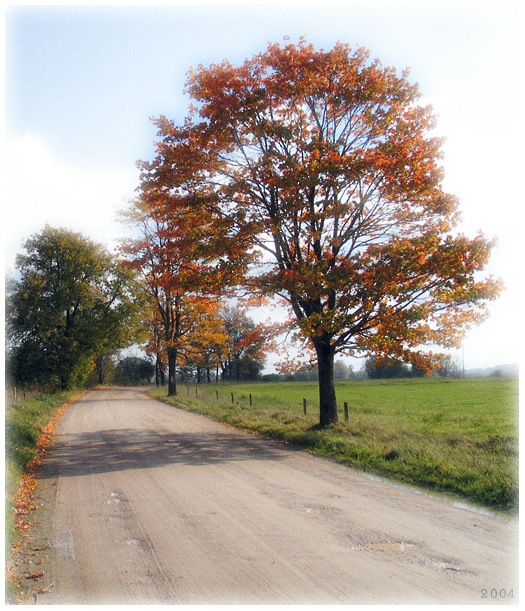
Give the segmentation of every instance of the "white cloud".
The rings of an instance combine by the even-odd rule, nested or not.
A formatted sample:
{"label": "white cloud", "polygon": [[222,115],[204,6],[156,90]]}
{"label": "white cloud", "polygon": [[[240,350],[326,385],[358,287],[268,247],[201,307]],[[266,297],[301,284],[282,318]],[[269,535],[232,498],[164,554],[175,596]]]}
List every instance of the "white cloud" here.
{"label": "white cloud", "polygon": [[112,168],[102,171],[89,171],[61,163],[55,159],[43,140],[31,134],[26,134],[15,140],[4,144],[4,244],[7,267],[12,266],[15,255],[23,250],[23,242],[33,234],[42,230],[46,223],[55,227],[63,227],[80,232],[87,237],[112,249],[119,237],[125,233],[125,228],[117,222],[116,213],[131,198],[138,183],[138,171],[133,168]]}

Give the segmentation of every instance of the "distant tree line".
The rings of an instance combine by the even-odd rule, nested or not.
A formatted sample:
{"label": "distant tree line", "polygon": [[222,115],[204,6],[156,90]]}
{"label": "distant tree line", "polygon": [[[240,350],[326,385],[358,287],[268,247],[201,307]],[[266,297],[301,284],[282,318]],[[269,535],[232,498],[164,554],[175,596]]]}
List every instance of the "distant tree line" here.
{"label": "distant tree line", "polygon": [[[409,378],[419,377],[423,377],[427,374],[423,371],[399,361],[380,362],[376,357],[371,357],[365,361],[363,369],[359,371],[354,371],[353,367],[340,360],[335,361],[334,366],[334,380],[343,381],[347,380],[368,379]],[[318,377],[318,372],[316,367],[304,367],[295,372],[286,374],[267,374],[262,376],[262,380],[269,381],[317,381]]]}
{"label": "distant tree line", "polygon": [[[267,374],[261,377],[265,380],[270,381],[318,381],[319,376],[317,366],[304,366],[293,372],[281,374]],[[347,364],[341,360],[336,360],[334,364],[334,380],[343,381],[357,378],[359,374],[354,371],[352,366]]]}
{"label": "distant tree line", "polygon": [[398,360],[381,361],[374,357],[367,359],[365,366],[365,370],[368,378],[373,379],[406,378],[422,377],[426,376],[425,371],[418,369],[414,366],[409,367],[404,363]]}

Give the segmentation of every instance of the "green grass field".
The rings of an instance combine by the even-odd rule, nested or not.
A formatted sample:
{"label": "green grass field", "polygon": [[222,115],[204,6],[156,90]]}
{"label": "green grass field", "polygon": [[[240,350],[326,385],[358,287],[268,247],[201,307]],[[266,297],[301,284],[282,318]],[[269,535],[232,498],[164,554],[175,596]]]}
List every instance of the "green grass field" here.
{"label": "green grass field", "polygon": [[[339,423],[325,430],[317,430],[318,412],[317,383],[272,383],[199,385],[189,387],[181,386],[177,397],[167,398],[165,388],[151,390],[151,394],[155,397],[237,427],[259,432],[271,438],[287,441],[317,454],[365,471],[407,483],[458,496],[475,503],[498,510],[516,511],[518,501],[518,380],[506,378],[482,378],[448,379],[419,379],[340,382],[336,384],[339,409]],[[346,423],[343,415],[343,403],[348,402],[349,419]],[[307,415],[303,415],[303,398],[307,403]]]}

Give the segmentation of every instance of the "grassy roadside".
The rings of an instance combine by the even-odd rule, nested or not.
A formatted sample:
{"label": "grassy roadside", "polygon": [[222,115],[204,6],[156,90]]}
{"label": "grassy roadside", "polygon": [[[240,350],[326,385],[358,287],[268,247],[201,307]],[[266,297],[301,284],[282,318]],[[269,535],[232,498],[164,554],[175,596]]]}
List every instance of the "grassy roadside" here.
{"label": "grassy roadside", "polygon": [[[518,495],[518,383],[516,379],[500,378],[466,379],[370,380],[338,383],[337,391],[341,408],[345,400],[349,406],[349,421],[345,422],[340,408],[340,422],[325,430],[315,430],[318,419],[317,387],[316,383],[298,383],[223,385],[205,385],[181,388],[177,397],[166,398],[166,389],[153,389],[149,393],[156,398],[187,410],[197,412],[237,427],[261,433],[270,438],[286,441],[314,453],[365,471],[429,489],[454,495],[489,508],[509,512],[517,511]],[[303,412],[303,398],[307,403],[307,416]]]}
{"label": "grassy roadside", "polygon": [[[71,403],[84,393],[79,390],[72,390],[51,394],[33,393],[18,400],[16,404],[6,401],[5,440],[5,497],[6,511],[5,538],[7,569],[6,593],[10,600],[23,600],[24,592],[23,582],[9,566],[14,562],[13,555],[17,553],[28,554],[23,548],[30,545],[29,534],[31,523],[31,511],[37,508],[34,498],[34,491],[36,486],[35,475],[46,448],[52,441],[53,432],[59,418]],[[25,579],[34,579],[38,573],[32,573]]]}

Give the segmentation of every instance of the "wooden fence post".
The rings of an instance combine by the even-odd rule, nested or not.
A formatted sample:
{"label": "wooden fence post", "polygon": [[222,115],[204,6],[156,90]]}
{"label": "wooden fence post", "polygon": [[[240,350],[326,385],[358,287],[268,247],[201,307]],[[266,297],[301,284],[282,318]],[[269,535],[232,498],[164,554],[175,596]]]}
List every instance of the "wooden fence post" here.
{"label": "wooden fence post", "polygon": [[307,413],[307,402],[306,398],[303,398],[303,412],[305,416]]}
{"label": "wooden fence post", "polygon": [[249,404],[251,408],[252,405],[252,395],[250,392],[249,397]]}
{"label": "wooden fence post", "polygon": [[347,423],[348,421],[348,403],[346,402],[344,402],[344,419]]}
{"label": "wooden fence post", "polygon": [[234,394],[235,393],[231,392],[231,401],[233,405],[234,403]]}

